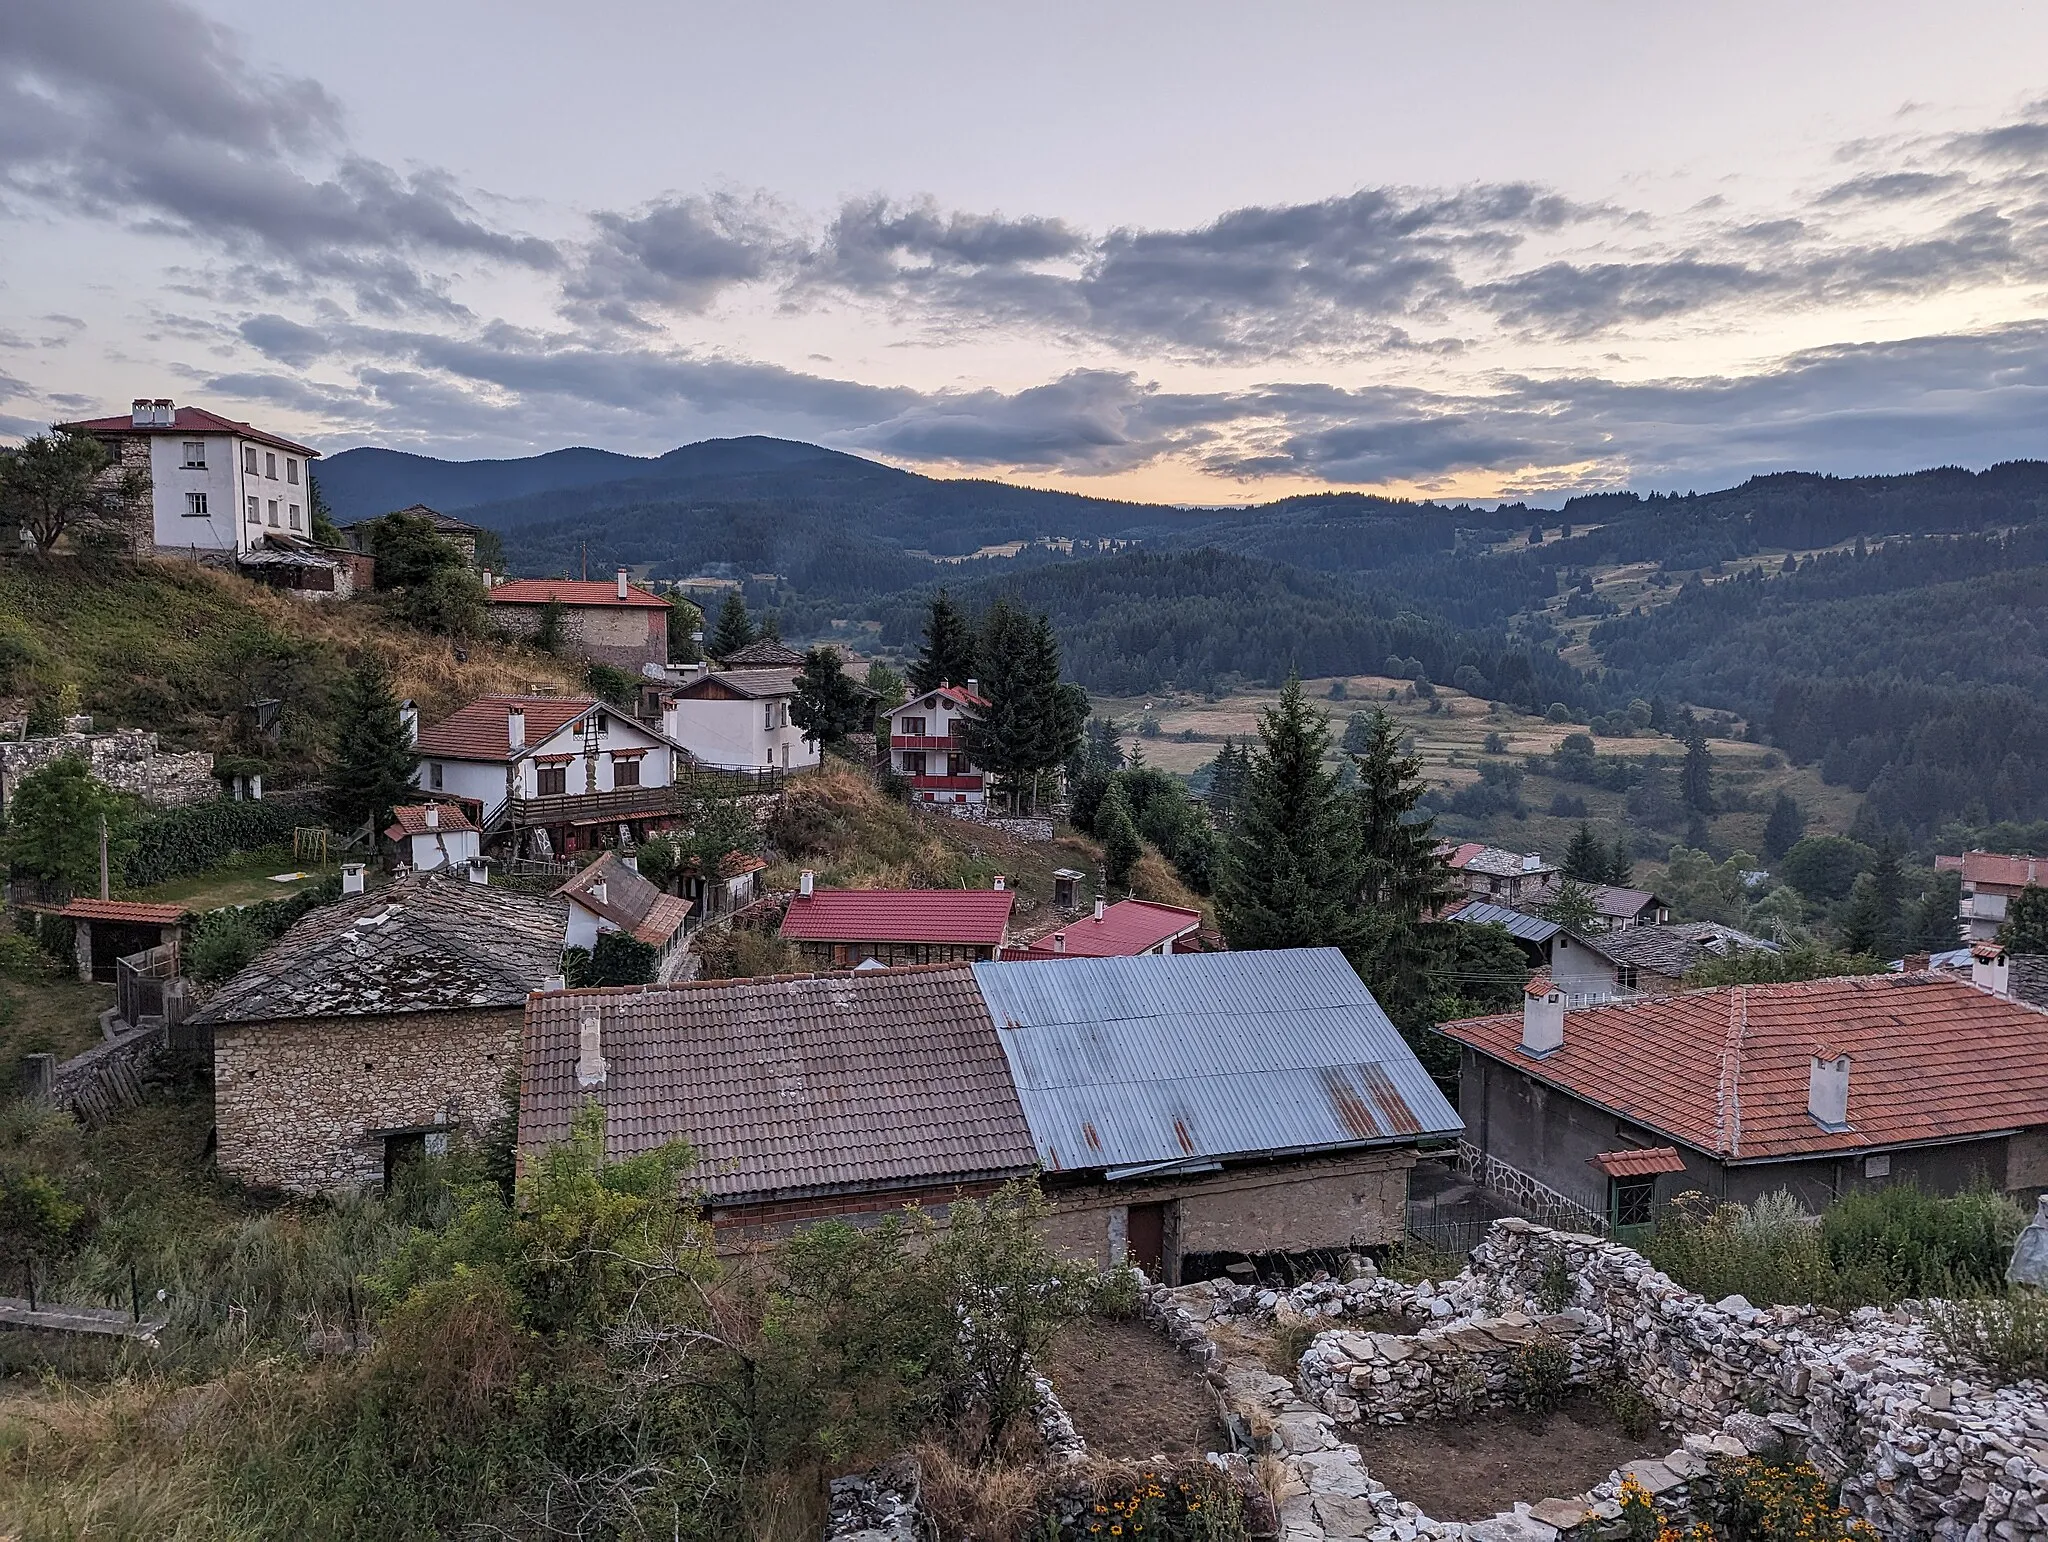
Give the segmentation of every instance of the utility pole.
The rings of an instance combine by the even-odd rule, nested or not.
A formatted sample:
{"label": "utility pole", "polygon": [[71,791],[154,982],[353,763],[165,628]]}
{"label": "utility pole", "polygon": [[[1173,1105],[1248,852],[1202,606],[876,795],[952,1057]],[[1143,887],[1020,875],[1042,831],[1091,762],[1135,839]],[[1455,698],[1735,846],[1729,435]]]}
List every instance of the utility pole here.
{"label": "utility pole", "polygon": [[103,813],[100,818],[99,839],[99,896],[101,900],[110,900],[109,834],[107,817]]}

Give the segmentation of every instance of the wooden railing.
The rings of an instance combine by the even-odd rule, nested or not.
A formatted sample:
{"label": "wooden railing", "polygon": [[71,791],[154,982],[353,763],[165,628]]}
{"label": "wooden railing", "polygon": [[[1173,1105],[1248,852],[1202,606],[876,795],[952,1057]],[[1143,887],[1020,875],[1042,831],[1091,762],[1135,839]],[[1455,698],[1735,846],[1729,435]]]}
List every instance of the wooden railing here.
{"label": "wooden railing", "polygon": [[693,767],[684,769],[674,784],[582,793],[511,798],[499,806],[484,820],[485,831],[572,823],[649,818],[686,812],[693,800],[700,797],[741,796],[778,791],[790,777],[801,773],[781,770],[733,770]]}

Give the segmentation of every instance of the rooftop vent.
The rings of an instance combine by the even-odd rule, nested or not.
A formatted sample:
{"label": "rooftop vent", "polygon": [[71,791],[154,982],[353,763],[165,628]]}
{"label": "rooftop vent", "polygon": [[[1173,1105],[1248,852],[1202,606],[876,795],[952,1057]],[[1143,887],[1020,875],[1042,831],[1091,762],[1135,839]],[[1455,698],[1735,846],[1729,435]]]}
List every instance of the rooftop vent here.
{"label": "rooftop vent", "polygon": [[799,886],[799,896],[805,898],[813,897],[815,886],[815,873],[810,870],[805,870],[800,873]]}
{"label": "rooftop vent", "polygon": [[488,860],[481,856],[473,856],[468,859],[468,878],[470,883],[481,886],[488,886]]}
{"label": "rooftop vent", "polygon": [[584,1011],[579,1026],[579,1051],[576,1068],[578,1086],[587,1090],[605,1086],[609,1066],[601,1051],[601,1015],[595,1008]]}
{"label": "rooftop vent", "polygon": [[146,398],[135,398],[131,404],[131,425],[138,428],[151,426],[153,422],[153,405],[151,400]]}
{"label": "rooftop vent", "polygon": [[507,708],[507,738],[509,747],[515,749],[522,748],[525,743],[525,715],[523,707],[513,706]]}
{"label": "rooftop vent", "polygon": [[430,804],[425,807],[424,814],[425,827],[432,830],[437,830],[440,825],[440,806],[436,804]]}
{"label": "rooftop vent", "polygon": [[616,598],[623,600],[628,597],[628,568],[621,566],[616,571]]}
{"label": "rooftop vent", "polygon": [[588,885],[587,892],[589,897],[599,904],[607,904],[608,887],[605,880],[600,879]]}
{"label": "rooftop vent", "polygon": [[341,865],[342,895],[362,894],[365,890],[365,864],[358,862],[348,862]]}
{"label": "rooftop vent", "polygon": [[1106,915],[1107,903],[1105,897],[1097,896],[1094,901],[1093,914],[1093,919],[1098,922],[1104,921]]}
{"label": "rooftop vent", "polygon": [[175,424],[175,407],[172,399],[160,398],[152,402],[152,421],[155,426],[169,427]]}
{"label": "rooftop vent", "polygon": [[996,874],[993,879],[993,890],[996,892],[1002,892],[1006,891],[1007,885],[1006,875]]}
{"label": "rooftop vent", "polygon": [[1058,931],[1053,934],[1053,951],[1058,954],[1064,954],[1066,950],[1067,935],[1065,931]]}

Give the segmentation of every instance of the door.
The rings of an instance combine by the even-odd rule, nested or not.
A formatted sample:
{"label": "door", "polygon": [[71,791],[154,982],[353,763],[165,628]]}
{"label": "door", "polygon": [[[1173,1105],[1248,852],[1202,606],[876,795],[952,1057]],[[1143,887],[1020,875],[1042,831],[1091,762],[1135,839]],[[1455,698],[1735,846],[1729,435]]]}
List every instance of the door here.
{"label": "door", "polygon": [[1143,1270],[1150,1281],[1157,1282],[1164,1279],[1166,1205],[1161,1203],[1128,1206],[1126,1251],[1127,1261]]}
{"label": "door", "polygon": [[384,1142],[383,1180],[385,1193],[389,1193],[405,1170],[425,1159],[427,1137],[425,1132],[386,1135]]}

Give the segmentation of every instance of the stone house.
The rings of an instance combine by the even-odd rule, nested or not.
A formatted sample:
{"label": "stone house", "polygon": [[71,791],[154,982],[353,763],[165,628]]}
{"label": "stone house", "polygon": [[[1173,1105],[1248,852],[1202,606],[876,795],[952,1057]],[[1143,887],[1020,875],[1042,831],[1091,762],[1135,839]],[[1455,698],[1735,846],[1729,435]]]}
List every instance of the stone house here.
{"label": "stone house", "polygon": [[[396,512],[425,520],[437,535],[457,548],[466,564],[474,569],[479,565],[478,551],[479,541],[487,532],[480,526],[422,504],[415,504]],[[377,527],[387,514],[358,520],[343,529],[354,551],[374,556]]]}
{"label": "stone house", "polygon": [[1454,1021],[1438,1030],[1462,1047],[1459,1104],[1465,1127],[1462,1155],[1491,1185],[1599,1230],[1622,1231],[1651,1222],[1657,1204],[1686,1189],[1744,1203],[1782,1188],[1816,1211],[1844,1193],[1905,1181],[1943,1195],[1983,1182],[2023,1196],[2048,1186],[2048,1063],[2041,1055],[2048,1015],[1948,975],[1915,973],[1722,988],[1573,1010],[1556,984],[1540,976],[1529,985],[1523,1012]]}
{"label": "stone house", "polygon": [[528,993],[559,983],[567,907],[558,899],[538,899],[440,874],[420,874],[315,911],[298,922],[187,1020],[212,1034],[218,1162],[222,1171],[250,1185],[308,1194],[377,1186],[417,1154],[442,1150],[456,1133],[474,1138],[504,1112],[504,1079],[516,1063]]}
{"label": "stone house", "polygon": [[806,870],[780,924],[780,937],[794,945],[807,964],[820,969],[852,968],[869,959],[885,966],[997,959],[1005,945],[1014,896],[1000,876],[990,890],[885,889],[833,890],[816,888],[813,874]]}
{"label": "stone house", "polygon": [[774,1236],[813,1219],[876,1217],[914,1201],[942,1218],[948,1203],[1037,1170],[1052,1206],[1051,1237],[1067,1253],[1105,1263],[1135,1260],[1166,1279],[1255,1253],[1347,1248],[1397,1242],[1405,1224],[1406,1179],[1419,1142],[1456,1135],[1458,1119],[1336,949],[870,968],[825,974],[543,994],[529,1003],[523,1063],[519,1146],[527,1154],[565,1138],[578,1107],[592,1099],[607,1111],[607,1150],[622,1156],[685,1139],[700,1153],[693,1182],[727,1248]]}
{"label": "stone house", "polygon": [[620,568],[612,582],[547,579],[508,580],[488,590],[492,619],[505,632],[530,639],[538,634],[550,601],[561,604],[564,646],[588,661],[608,664],[638,674],[644,665],[665,665],[668,661],[668,624],[671,606],[660,596],[629,582],[626,569]]}
{"label": "stone house", "polygon": [[1588,1000],[1633,993],[1670,994],[1684,989],[1684,975],[1706,961],[1752,951],[1777,951],[1777,945],[1719,923],[1698,922],[1635,927],[1614,931],[1556,931],[1548,941],[1547,963],[1551,979],[1569,996]]}
{"label": "stone house", "polygon": [[1543,897],[1558,879],[1561,870],[1537,854],[1519,854],[1473,841],[1439,848],[1439,855],[1450,873],[1453,886],[1471,898],[1511,907],[1534,903]]}

